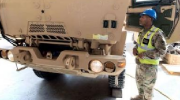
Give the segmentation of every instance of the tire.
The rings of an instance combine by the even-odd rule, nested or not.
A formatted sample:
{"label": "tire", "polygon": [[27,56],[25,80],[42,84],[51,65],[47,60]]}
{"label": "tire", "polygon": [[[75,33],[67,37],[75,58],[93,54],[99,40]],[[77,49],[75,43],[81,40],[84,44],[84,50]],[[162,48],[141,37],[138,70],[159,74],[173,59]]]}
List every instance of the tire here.
{"label": "tire", "polygon": [[122,98],[122,89],[112,89],[112,97],[118,98]]}
{"label": "tire", "polygon": [[115,77],[117,76],[110,76],[108,77],[109,85],[110,88],[121,89],[125,88],[124,87],[124,85],[125,81],[124,83],[125,79],[125,71],[126,70],[122,71],[120,75],[118,77],[118,85],[115,84]]}
{"label": "tire", "polygon": [[56,78],[60,75],[57,73],[46,72],[40,71],[33,69],[33,71],[35,74],[37,76],[41,78],[43,78],[47,80],[51,80]]}
{"label": "tire", "polygon": [[[118,98],[122,98],[122,90],[124,87],[124,85],[125,81],[124,83],[125,79],[125,69],[124,72],[123,70],[119,76],[110,76],[108,77],[109,81],[108,79],[109,83],[109,87],[111,88],[112,92],[112,97]],[[115,84],[115,78],[118,77],[118,85]]]}

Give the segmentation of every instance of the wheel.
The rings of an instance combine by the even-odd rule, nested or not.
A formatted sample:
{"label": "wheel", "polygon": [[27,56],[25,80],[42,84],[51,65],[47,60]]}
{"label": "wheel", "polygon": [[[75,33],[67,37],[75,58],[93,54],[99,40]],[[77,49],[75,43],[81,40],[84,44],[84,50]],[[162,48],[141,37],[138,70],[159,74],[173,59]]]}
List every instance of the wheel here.
{"label": "wheel", "polygon": [[[121,98],[122,98],[122,90],[124,87],[124,85],[125,81],[124,83],[125,77],[125,69],[124,72],[123,70],[119,76],[110,76],[108,77],[109,81],[109,87],[111,88],[112,92],[112,97]],[[118,79],[116,83],[116,77]]]}
{"label": "wheel", "polygon": [[112,97],[118,98],[122,98],[122,89],[112,89]]}
{"label": "wheel", "polygon": [[41,78],[43,78],[47,80],[51,80],[56,78],[58,78],[56,77],[60,75],[57,73],[46,72],[40,71],[33,69],[33,71],[35,74],[37,76]]}
{"label": "wheel", "polygon": [[[124,72],[123,70],[119,76],[110,76],[108,77],[109,81],[109,87],[112,88],[123,89],[124,87],[125,73],[125,69]],[[115,84],[115,78],[118,77],[118,85]]]}

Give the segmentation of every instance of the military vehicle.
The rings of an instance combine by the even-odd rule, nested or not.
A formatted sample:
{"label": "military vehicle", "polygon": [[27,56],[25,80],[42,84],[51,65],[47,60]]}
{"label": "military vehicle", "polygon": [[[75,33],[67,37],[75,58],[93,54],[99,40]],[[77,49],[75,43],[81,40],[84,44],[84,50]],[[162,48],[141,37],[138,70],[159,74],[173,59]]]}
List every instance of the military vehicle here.
{"label": "military vehicle", "polygon": [[59,73],[66,74],[76,75],[95,78],[100,75],[108,75],[109,85],[112,90],[112,96],[117,97],[122,97],[122,91],[124,83],[124,77],[126,62],[124,53],[126,36],[127,31],[131,31],[138,32],[142,27],[138,25],[140,15],[145,9],[150,8],[155,9],[158,15],[158,20],[153,24],[163,30],[168,43],[174,42],[180,40],[179,30],[178,26],[180,26],[179,19],[179,0],[63,0],[65,1],[59,0],[0,0],[0,28],[2,37],[14,46],[12,49],[5,49],[1,50],[1,58],[8,58],[7,53],[13,55],[13,61],[16,63],[22,64],[32,68],[35,74],[39,77],[46,79],[51,79],[56,77]]}

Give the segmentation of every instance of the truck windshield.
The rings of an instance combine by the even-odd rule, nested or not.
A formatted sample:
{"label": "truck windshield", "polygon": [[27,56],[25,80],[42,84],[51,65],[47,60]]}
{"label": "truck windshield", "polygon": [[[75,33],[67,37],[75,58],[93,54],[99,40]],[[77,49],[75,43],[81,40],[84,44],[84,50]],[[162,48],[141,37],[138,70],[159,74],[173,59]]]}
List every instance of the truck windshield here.
{"label": "truck windshield", "polygon": [[159,0],[136,0],[136,2],[146,2],[157,1],[161,1]]}
{"label": "truck windshield", "polygon": [[160,4],[161,5],[167,5],[171,4],[174,0],[132,0],[132,7],[136,7],[147,6],[155,6]]}

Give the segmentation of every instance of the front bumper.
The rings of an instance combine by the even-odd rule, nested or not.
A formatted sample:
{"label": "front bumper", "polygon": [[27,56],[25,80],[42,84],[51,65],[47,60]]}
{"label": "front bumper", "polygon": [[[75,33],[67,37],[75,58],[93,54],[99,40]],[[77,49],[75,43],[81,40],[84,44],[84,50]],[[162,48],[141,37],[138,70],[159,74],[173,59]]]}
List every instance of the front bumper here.
{"label": "front bumper", "polygon": [[[96,77],[100,75],[111,75],[115,76],[120,74],[124,69],[125,68],[120,68],[116,66],[115,71],[111,73],[104,71],[98,73],[92,72],[89,68],[89,63],[93,60],[98,60],[104,63],[108,61],[110,61],[114,63],[115,65],[119,62],[125,62],[125,58],[123,56],[111,55],[105,55],[107,56],[101,55],[89,55],[89,53],[88,52],[80,51],[74,51],[66,50],[61,52],[59,56],[55,59],[48,59],[42,56],[38,48],[32,47],[16,47],[12,50],[14,57],[15,61],[28,66],[34,69],[42,71],[49,72],[59,73],[76,75],[88,77]],[[65,66],[64,59],[68,56],[72,56],[76,58],[75,62],[75,68],[73,69],[69,69]],[[27,54],[29,54],[28,58],[30,57],[31,60],[26,60],[24,59]],[[22,53],[24,52],[29,52],[27,53]]]}

